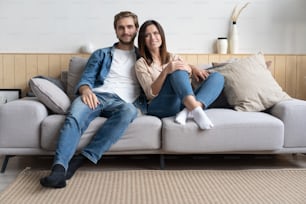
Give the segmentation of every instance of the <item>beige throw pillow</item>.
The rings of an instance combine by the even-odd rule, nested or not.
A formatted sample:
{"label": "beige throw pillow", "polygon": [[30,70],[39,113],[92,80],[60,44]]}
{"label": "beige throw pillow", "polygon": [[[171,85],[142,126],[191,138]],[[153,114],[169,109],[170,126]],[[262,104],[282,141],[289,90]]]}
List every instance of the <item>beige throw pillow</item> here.
{"label": "beige throw pillow", "polygon": [[276,81],[270,72],[267,68],[265,60],[263,54],[257,54],[246,58],[241,59],[237,61],[226,65],[222,67],[215,70],[221,73],[225,78],[225,83],[224,90],[229,104],[233,106],[235,110],[240,111],[262,111],[273,106],[275,104],[283,100],[292,98],[286,93],[282,89]]}
{"label": "beige throw pillow", "polygon": [[29,82],[31,89],[36,97],[46,106],[54,113],[61,114],[66,114],[71,104],[71,102],[69,98],[62,89],[61,89],[49,80],[41,78],[31,78]]}

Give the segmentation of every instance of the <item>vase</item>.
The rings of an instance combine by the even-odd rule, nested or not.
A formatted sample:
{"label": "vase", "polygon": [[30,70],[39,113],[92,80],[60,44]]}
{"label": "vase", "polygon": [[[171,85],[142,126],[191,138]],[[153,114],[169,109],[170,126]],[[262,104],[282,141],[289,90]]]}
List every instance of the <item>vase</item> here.
{"label": "vase", "polygon": [[93,44],[89,42],[90,43],[88,43],[85,45],[81,47],[81,52],[83,53],[90,54],[94,52],[94,48]]}
{"label": "vase", "polygon": [[220,54],[227,54],[228,46],[228,39],[225,37],[219,37],[217,40],[217,53]]}
{"label": "vase", "polygon": [[230,50],[229,48],[231,54],[236,54],[238,52],[239,46],[239,42],[238,35],[237,26],[236,22],[233,22],[231,26],[230,35],[230,41],[229,39],[230,43],[229,42],[230,46]]}

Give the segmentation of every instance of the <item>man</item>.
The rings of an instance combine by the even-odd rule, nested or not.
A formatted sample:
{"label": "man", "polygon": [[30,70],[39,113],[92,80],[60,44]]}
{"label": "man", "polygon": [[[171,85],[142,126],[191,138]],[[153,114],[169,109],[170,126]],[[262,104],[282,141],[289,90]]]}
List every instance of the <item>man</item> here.
{"label": "man", "polygon": [[[131,12],[124,11],[117,14],[114,18],[114,27],[116,35],[119,41],[111,47],[103,48],[96,51],[90,56],[84,72],[76,88],[76,92],[79,96],[74,100],[66,117],[64,125],[61,130],[59,139],[52,168],[50,175],[40,179],[41,185],[45,187],[58,188],[62,188],[66,186],[66,179],[70,179],[78,168],[82,165],[84,161],[88,160],[96,164],[105,152],[122,136],[129,125],[137,116],[137,110],[136,106],[140,108],[140,87],[135,74],[134,67],[135,62],[138,57],[138,52],[133,43],[138,31],[139,25],[137,16]],[[82,151],[79,155],[73,156],[75,152],[81,136],[92,120],[98,116],[102,116],[108,118],[102,126],[101,126],[92,140]]]}

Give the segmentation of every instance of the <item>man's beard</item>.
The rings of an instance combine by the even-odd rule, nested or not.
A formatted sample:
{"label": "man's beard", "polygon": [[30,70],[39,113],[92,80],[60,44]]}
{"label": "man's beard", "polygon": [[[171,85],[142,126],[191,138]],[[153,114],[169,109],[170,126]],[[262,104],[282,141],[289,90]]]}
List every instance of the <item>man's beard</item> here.
{"label": "man's beard", "polygon": [[118,38],[120,43],[126,45],[134,44],[134,39],[136,38],[136,34],[134,34],[134,36],[130,39],[132,40],[126,41],[125,41],[120,38]]}

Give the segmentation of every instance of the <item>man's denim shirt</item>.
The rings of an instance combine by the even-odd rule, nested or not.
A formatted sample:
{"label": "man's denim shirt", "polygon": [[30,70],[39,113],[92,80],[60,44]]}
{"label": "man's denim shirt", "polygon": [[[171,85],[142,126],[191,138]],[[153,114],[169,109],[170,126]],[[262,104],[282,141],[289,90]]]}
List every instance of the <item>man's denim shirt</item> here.
{"label": "man's denim shirt", "polygon": [[[84,71],[80,80],[75,89],[75,94],[79,95],[78,89],[79,91],[80,86],[85,85],[87,85],[92,89],[99,86],[103,85],[106,78],[110,70],[113,55],[116,43],[112,47],[102,48],[95,51],[95,52],[91,54],[90,58],[89,58]],[[147,104],[145,95],[142,89],[140,97],[133,103],[136,107],[140,109],[143,114],[147,114]],[[139,57],[138,49],[135,46],[136,59],[140,58]]]}

